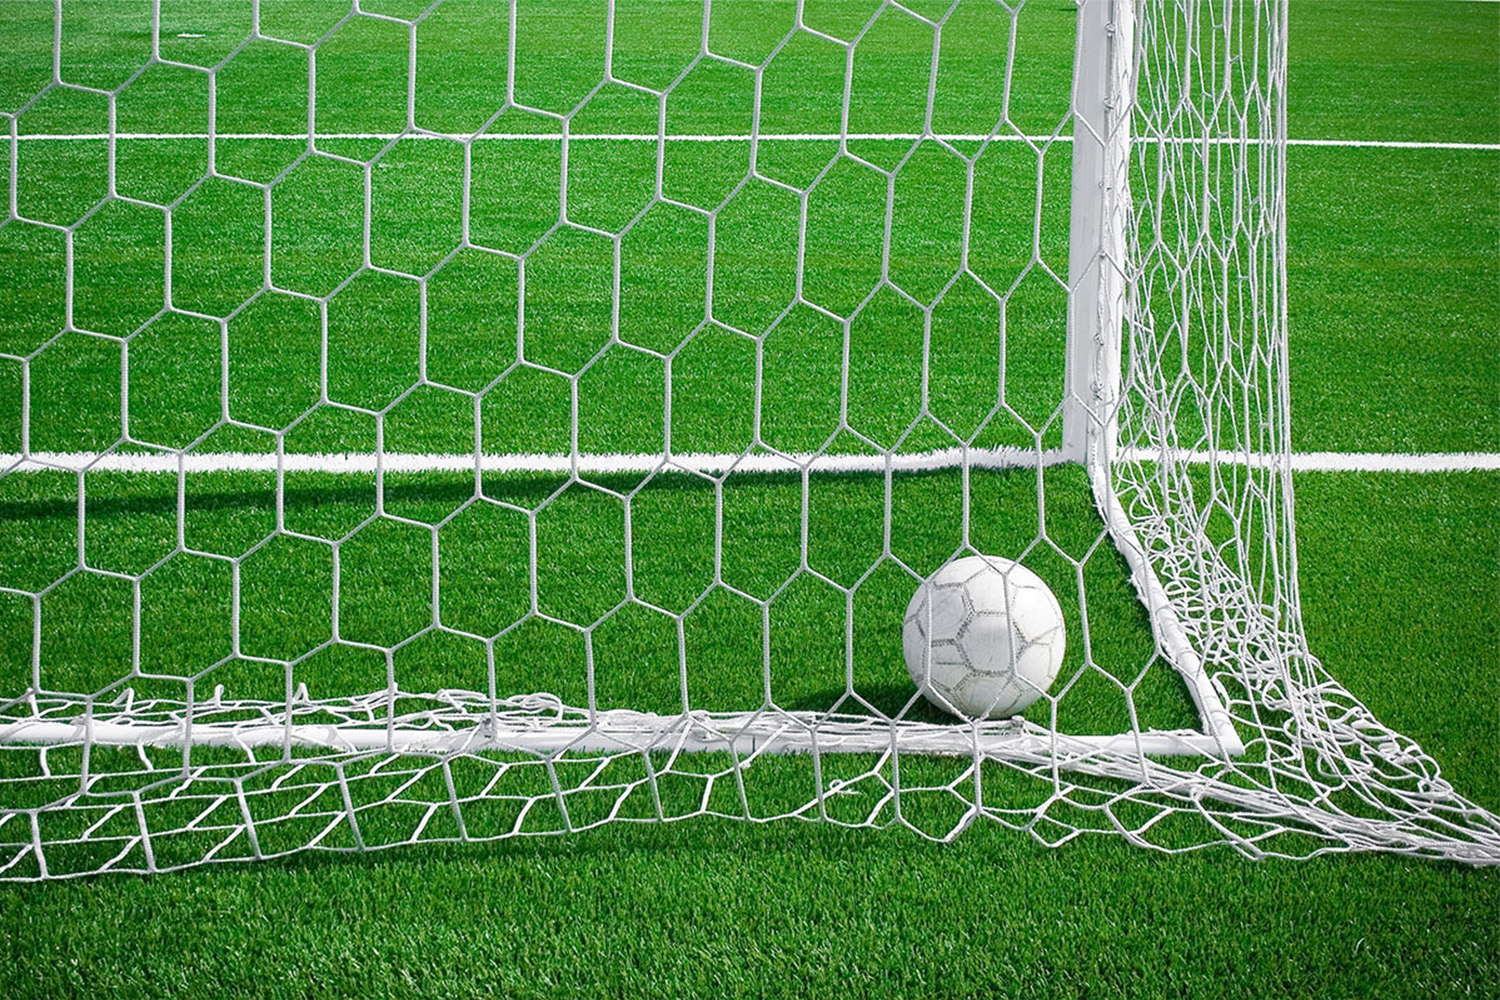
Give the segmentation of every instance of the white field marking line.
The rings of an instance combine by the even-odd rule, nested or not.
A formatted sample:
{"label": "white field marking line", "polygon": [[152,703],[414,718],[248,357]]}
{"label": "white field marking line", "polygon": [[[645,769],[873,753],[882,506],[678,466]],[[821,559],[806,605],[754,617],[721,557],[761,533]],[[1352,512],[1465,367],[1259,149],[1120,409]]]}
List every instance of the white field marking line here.
{"label": "white field marking line", "polygon": [[[1044,136],[1025,136],[1013,134],[949,133],[851,133],[842,137],[837,133],[761,133],[759,141],[833,142],[844,138],[850,141],[914,141],[926,137],[949,142],[1027,142],[1042,146],[1050,142],[1072,143],[1072,135]],[[311,138],[318,140],[402,140],[491,141],[561,141],[562,132],[538,133],[487,133],[476,136],[453,133],[319,133]],[[1338,139],[1287,139],[1288,146],[1486,151],[1500,151],[1500,143]],[[163,133],[119,132],[113,137],[118,140],[163,141],[209,139],[209,134],[200,132]],[[97,141],[110,139],[109,132],[53,134],[23,134],[16,137],[22,141]],[[308,142],[306,133],[215,133],[217,140],[266,140]],[[750,142],[750,134],[668,134],[664,138],[669,142]],[[572,133],[569,140],[657,141],[660,137],[655,133]],[[1258,145],[1266,140],[1216,136],[1207,140],[1210,145]],[[1171,144],[1198,144],[1204,140],[1170,137],[1164,141]]]}
{"label": "white field marking line", "polygon": [[1390,472],[1413,473],[1482,471],[1500,471],[1500,453],[1461,452],[1457,453],[1365,453],[1308,452],[1293,454],[1290,459],[1293,471],[1342,472]]}
{"label": "white field marking line", "polygon": [[[289,453],[279,458],[273,453],[136,453],[34,452],[0,454],[0,472],[87,471],[166,474],[178,472],[274,472],[279,467],[290,473],[373,474],[379,468],[388,473],[473,472],[476,466],[475,454],[399,453]],[[795,473],[806,467],[815,473],[880,473],[887,469],[887,457],[880,454],[790,454],[682,453],[666,459],[659,453],[600,453],[577,455],[576,468],[581,473],[699,472]],[[1371,453],[1302,452],[1290,455],[1291,470],[1298,472],[1375,472],[1416,473],[1500,471],[1500,453]],[[976,469],[1051,467],[1067,461],[1059,449],[996,448],[968,450],[967,465]],[[576,465],[573,457],[557,454],[482,454],[476,460],[481,472],[568,474]],[[889,456],[890,469],[903,472],[956,469],[965,465],[964,451],[952,448]],[[1179,451],[1169,453],[1172,461],[1198,465],[1216,464],[1260,468],[1274,467],[1280,458],[1266,453]],[[1149,449],[1122,449],[1120,461],[1157,461],[1162,453]]]}
{"label": "white field marking line", "polygon": [[[793,454],[785,457],[761,452],[748,455],[733,453],[681,453],[667,459],[660,453],[598,453],[577,455],[576,468],[585,473],[648,472],[652,471],[713,473],[729,470],[757,473],[795,473],[807,465],[816,473],[884,472],[887,458],[879,454]],[[0,454],[0,471],[34,472],[52,469],[155,473],[176,473],[180,457],[174,453],[142,453],[32,452],[28,457],[16,453]],[[378,467],[376,453],[288,453],[281,458],[281,468],[288,472],[345,473],[374,473]],[[380,459],[380,468],[389,473],[473,472],[477,463],[474,453],[447,454],[386,452]],[[181,462],[185,472],[275,472],[279,457],[273,453],[224,452],[182,455]],[[482,472],[568,474],[575,465],[567,454],[481,454],[477,461]],[[902,472],[960,468],[963,463],[962,451],[955,448],[890,456],[891,468]],[[1039,452],[1014,447],[969,451],[970,468],[1035,468]],[[1041,451],[1041,465],[1049,466],[1065,462],[1061,450]]]}

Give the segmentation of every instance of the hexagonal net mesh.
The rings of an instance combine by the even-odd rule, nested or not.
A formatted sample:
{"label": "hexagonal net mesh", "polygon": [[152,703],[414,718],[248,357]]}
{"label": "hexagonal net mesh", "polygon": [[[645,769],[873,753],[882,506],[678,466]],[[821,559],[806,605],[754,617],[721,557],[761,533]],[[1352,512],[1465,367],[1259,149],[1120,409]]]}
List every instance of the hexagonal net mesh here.
{"label": "hexagonal net mesh", "polygon": [[[362,0],[336,10],[255,1],[243,6],[154,4],[147,22],[58,8],[17,29],[0,62],[8,211],[0,230],[5,471],[0,487],[0,876],[33,879],[442,841],[473,841],[694,817],[819,820],[951,838],[976,821],[997,821],[1052,845],[1095,831],[1171,852],[1225,844],[1255,857],[1375,849],[1488,863],[1500,860],[1500,820],[1457,794],[1416,744],[1385,727],[1310,656],[1300,623],[1289,467],[1285,302],[1285,4],[1279,0],[695,0],[585,3]],[[970,555],[1017,562],[1055,595],[1066,635],[1056,678],[1009,718],[958,719],[918,693],[902,656],[903,615],[920,582]]]}

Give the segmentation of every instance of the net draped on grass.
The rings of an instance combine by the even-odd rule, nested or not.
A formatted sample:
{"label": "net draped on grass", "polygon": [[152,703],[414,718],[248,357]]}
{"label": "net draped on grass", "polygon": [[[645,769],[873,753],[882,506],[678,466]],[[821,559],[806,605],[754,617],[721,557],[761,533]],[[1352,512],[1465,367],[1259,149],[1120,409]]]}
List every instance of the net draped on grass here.
{"label": "net draped on grass", "polygon": [[[0,452],[0,876],[28,879],[442,840],[474,840],[708,815],[907,827],[943,840],[985,817],[1054,844],[1094,830],[1170,851],[1227,843],[1253,856],[1375,849],[1490,863],[1500,859],[1500,820],[1452,790],[1420,747],[1385,727],[1309,655],[1300,620],[1287,452],[1284,171],[1285,8],[1277,1],[908,2],[495,4],[445,3],[148,7],[12,8],[15,43],[0,59],[8,215],[0,230]],[[976,552],[1021,561],[1059,595],[1069,635],[1060,680],[1019,718],[964,724],[922,701],[901,657],[902,616],[915,585],[952,559]]]}

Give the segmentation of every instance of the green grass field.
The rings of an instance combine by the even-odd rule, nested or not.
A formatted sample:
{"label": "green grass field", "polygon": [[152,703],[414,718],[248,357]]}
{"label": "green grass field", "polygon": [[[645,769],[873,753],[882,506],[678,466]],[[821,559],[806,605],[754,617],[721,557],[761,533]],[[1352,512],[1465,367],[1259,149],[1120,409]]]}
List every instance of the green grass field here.
{"label": "green grass field", "polygon": [[[656,204],[619,241],[581,230],[557,232],[520,265],[471,250],[441,264],[464,230],[462,147],[443,140],[398,143],[370,169],[370,263],[401,273],[344,279],[361,265],[364,170],[354,163],[304,160],[268,195],[277,239],[265,260],[262,190],[221,180],[189,190],[209,160],[207,140],[119,140],[117,191],[173,207],[171,298],[184,315],[160,319],[168,230],[161,210],[117,201],[88,216],[104,189],[104,141],[19,139],[0,167],[22,217],[76,228],[72,323],[104,337],[67,332],[62,235],[14,220],[0,228],[0,453],[21,449],[23,379],[31,450],[150,450],[333,452],[549,452],[592,452],[737,451],[752,444],[857,455],[971,444],[1054,447],[1062,379],[1063,291],[1039,263],[1065,274],[1069,149],[999,144],[977,166],[969,265],[1007,304],[969,278],[942,292],[957,262],[954,158],[925,147],[898,174],[887,273],[931,312],[930,420],[919,418],[923,309],[888,290],[859,306],[882,272],[885,179],[873,171],[836,168],[809,201],[803,294],[850,323],[850,384],[837,381],[845,334],[834,317],[802,305],[777,318],[796,288],[797,199],[766,183],[751,184],[718,213],[713,263],[703,216]],[[1490,871],[1376,855],[1253,864],[1224,849],[1165,857],[1096,835],[1050,850],[991,823],[938,847],[905,832],[701,820],[355,858],[309,856],[165,876],[0,888],[7,995],[972,996],[1482,996],[1500,973],[1500,883]],[[279,523],[273,474],[224,471],[187,478],[180,554],[175,476],[115,473],[0,478],[0,584],[42,598],[43,685],[56,690],[110,690],[139,662],[138,693],[182,698],[190,681],[243,697],[280,697],[289,678],[327,696],[384,688],[391,670],[407,691],[488,684],[483,642],[528,615],[533,521],[536,611],[590,625],[631,593],[642,600],[591,632],[592,685],[578,631],[533,617],[494,644],[501,691],[551,690],[574,702],[679,710],[678,649],[716,669],[688,677],[694,708],[827,708],[852,689],[881,711],[899,712],[913,694],[892,635],[913,584],[964,544],[962,484],[946,472],[895,476],[889,549],[909,570],[883,558],[881,477],[816,477],[806,509],[799,476],[734,476],[723,489],[721,590],[715,581],[715,490],[693,477],[592,476],[607,493],[544,474],[484,476],[478,505],[473,474],[289,475]],[[1500,452],[1500,151],[1293,146],[1288,174],[1293,442],[1298,451]],[[1463,795],[1500,810],[1500,474],[1301,473],[1296,480],[1301,593],[1312,651],[1384,721],[1419,741]],[[1500,143],[1500,5],[1464,2],[1292,0],[1289,120],[1294,138]],[[1071,631],[1059,725],[1072,732],[1196,724],[1183,683],[1152,655],[1151,635],[1076,468],[1056,467],[1042,477],[1048,516],[1038,520],[1034,471],[974,473],[972,543],[983,551],[1021,555],[1061,594]],[[565,178],[572,220],[616,232],[651,202],[654,143],[574,141],[535,138],[474,143],[472,240],[519,254],[547,231]],[[487,4],[453,5],[418,31],[418,126],[471,132],[505,78],[506,33]],[[404,127],[405,60],[380,62],[404,27],[365,20],[318,51],[318,130],[385,133]],[[601,76],[604,22],[597,3],[518,16],[516,95],[544,112],[566,111]],[[304,132],[308,62],[297,50],[256,42],[216,80],[219,132]],[[896,21],[868,39],[880,59],[855,64],[850,130],[920,131],[930,39]],[[1031,135],[1066,131],[1072,4],[1031,2],[1021,22],[1013,119]],[[66,79],[112,89],[149,55],[150,4],[66,5],[62,62]],[[619,2],[614,72],[656,88],[673,80],[696,51],[701,6]],[[810,37],[787,49],[763,84],[763,131],[837,132],[819,88],[841,85],[842,63]],[[122,92],[115,127],[125,133],[204,131],[206,75],[157,66]],[[969,7],[953,29],[962,58],[934,98],[937,131],[987,131],[984,78],[1007,43]],[[51,4],[0,5],[0,111],[16,108],[51,76]],[[666,103],[668,133],[741,134],[749,129],[749,73],[702,67]],[[712,209],[747,170],[749,143],[668,143],[661,172],[667,196]],[[249,29],[248,4],[162,4],[163,57],[210,65]],[[759,61],[790,23],[789,5],[735,0],[715,4],[715,51]],[[107,132],[108,106],[93,94],[56,92],[15,119],[16,135]],[[220,170],[264,184],[294,164],[305,141],[221,138],[212,153]],[[0,593],[0,693],[31,684],[32,599]],[[569,126],[575,132],[655,132],[657,103],[618,86],[601,91]],[[338,19],[340,5],[261,1],[263,31],[310,42]],[[834,145],[811,140],[765,143],[758,169],[806,185]],[[859,23],[871,4],[807,1],[807,22],[837,35]],[[488,129],[518,134],[558,131],[546,113],[506,112]],[[435,618],[468,636],[430,634],[391,655],[326,639],[389,647]],[[866,139],[854,151],[889,170],[910,144]],[[764,339],[713,326],[685,337],[704,315],[704,274],[714,275],[714,317]],[[380,139],[341,139],[319,147],[360,160],[383,150]],[[798,769],[771,765],[765,802],[784,797]],[[107,574],[77,574],[79,504],[87,511],[86,564]],[[155,567],[142,583],[140,636],[133,631],[131,576]],[[276,286],[330,300],[255,294],[268,267]],[[1097,668],[1082,656],[1081,581]],[[409,17],[424,5],[390,1],[365,9]],[[434,607],[432,531],[438,524],[440,607]],[[487,318],[525,315],[525,340]],[[768,655],[759,603],[774,596]],[[1007,355],[984,351],[1003,321]],[[1053,223],[1033,246],[1032,209]],[[228,610],[239,592],[238,654]]]}

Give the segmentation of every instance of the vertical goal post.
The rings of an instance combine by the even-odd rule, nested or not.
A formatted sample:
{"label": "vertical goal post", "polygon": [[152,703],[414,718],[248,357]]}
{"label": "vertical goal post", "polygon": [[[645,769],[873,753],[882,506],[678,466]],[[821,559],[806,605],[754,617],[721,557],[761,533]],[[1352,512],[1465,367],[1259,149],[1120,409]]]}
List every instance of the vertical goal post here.
{"label": "vertical goal post", "polygon": [[1130,185],[1133,119],[1136,113],[1135,0],[1081,0],[1078,10],[1077,51],[1073,79],[1072,179],[1069,247],[1066,394],[1063,406],[1063,452],[1067,459],[1085,466],[1092,484],[1096,506],[1131,571],[1133,585],[1149,613],[1158,645],[1183,677],[1200,715],[1204,738],[1147,739],[1141,749],[1147,753],[1199,752],[1238,755],[1245,749],[1219,693],[1212,684],[1115,492],[1113,466],[1118,448],[1122,379],[1123,334],[1131,259],[1127,236],[1134,222]]}

